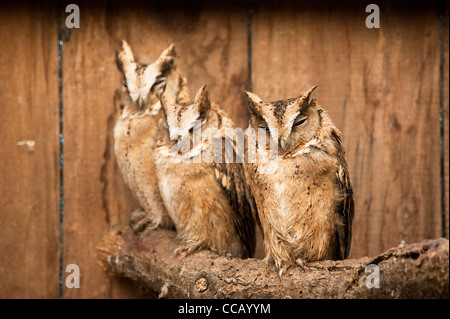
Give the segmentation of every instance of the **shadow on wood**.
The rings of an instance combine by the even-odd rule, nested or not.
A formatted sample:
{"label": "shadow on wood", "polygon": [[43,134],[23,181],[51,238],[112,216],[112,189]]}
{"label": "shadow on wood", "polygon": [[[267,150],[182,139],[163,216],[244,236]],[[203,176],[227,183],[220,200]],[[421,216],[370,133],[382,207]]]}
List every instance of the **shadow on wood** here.
{"label": "shadow on wood", "polygon": [[[373,258],[367,257],[337,261],[324,261],[305,264],[305,268],[291,267],[280,278],[274,265],[266,265],[262,260],[252,259],[239,259],[219,256],[209,251],[200,251],[184,258],[173,254],[177,246],[176,232],[165,230],[152,230],[143,235],[135,235],[127,228],[116,228],[105,236],[97,249],[100,263],[103,269],[114,274],[127,277],[158,293],[160,298],[449,298],[449,241],[443,238],[395,247]],[[380,273],[380,288],[367,288],[366,281],[371,272],[365,271],[368,264],[378,265]]]}

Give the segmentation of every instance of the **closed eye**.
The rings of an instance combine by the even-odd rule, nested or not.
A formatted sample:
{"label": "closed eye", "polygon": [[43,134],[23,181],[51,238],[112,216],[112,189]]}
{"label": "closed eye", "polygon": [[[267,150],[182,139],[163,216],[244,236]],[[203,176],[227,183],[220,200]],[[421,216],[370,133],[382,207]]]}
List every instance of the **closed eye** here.
{"label": "closed eye", "polygon": [[301,117],[297,118],[293,125],[295,127],[301,126],[303,124],[307,121],[307,117]]}
{"label": "closed eye", "polygon": [[153,85],[155,86],[166,81],[166,79],[164,78],[160,78],[158,79],[157,79]]}
{"label": "closed eye", "polygon": [[193,131],[196,130],[200,129],[201,126],[196,124],[198,123],[195,123],[194,125],[194,126],[191,127],[189,131],[191,133],[195,132]]}
{"label": "closed eye", "polygon": [[269,131],[268,127],[264,126],[260,126],[259,129],[264,130],[262,131],[268,132]]}

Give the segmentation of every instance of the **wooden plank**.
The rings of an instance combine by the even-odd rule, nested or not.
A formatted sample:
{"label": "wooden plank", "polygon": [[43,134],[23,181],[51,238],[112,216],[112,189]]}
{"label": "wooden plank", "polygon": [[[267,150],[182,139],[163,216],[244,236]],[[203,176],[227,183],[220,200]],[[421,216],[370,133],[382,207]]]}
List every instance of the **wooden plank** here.
{"label": "wooden plank", "polygon": [[57,31],[56,15],[54,9],[29,3],[20,5],[0,4],[0,103],[1,107],[0,118],[1,125],[0,136],[0,217],[1,240],[0,249],[0,298],[59,298],[59,140]]}
{"label": "wooden plank", "polygon": [[216,5],[203,1],[190,3],[185,5],[181,2],[176,5],[170,2],[156,2],[139,5],[131,5],[118,2],[108,7],[107,16],[107,27],[110,33],[110,40],[115,46],[122,39],[126,39],[130,44],[138,60],[142,61],[151,62],[172,42],[176,44],[176,52],[180,58],[177,62],[180,69],[188,79],[192,99],[201,85],[207,85],[212,100],[219,103],[221,107],[229,113],[236,125],[242,128],[246,128],[248,123],[248,117],[245,103],[242,98],[242,90],[246,88],[248,80],[247,53],[247,8],[244,4],[226,5]]}
{"label": "wooden plank", "polygon": [[96,3],[80,2],[81,20],[80,29],[71,31],[70,40],[64,42],[63,57],[64,111],[64,195],[64,264],[74,263],[80,266],[81,278],[80,289],[64,289],[64,298],[123,298],[139,296],[135,288],[127,282],[117,280],[108,276],[98,267],[95,249],[104,233],[113,225],[127,223],[128,216],[137,205],[123,182],[113,154],[112,130],[114,125],[114,92],[121,82],[121,75],[116,67],[114,51],[118,49],[120,40],[125,39],[131,45],[137,60],[146,63],[152,62],[171,42],[175,42],[180,59],[177,63],[190,81],[192,95],[204,83],[208,84],[212,99],[221,103],[231,114],[237,122],[247,123],[245,106],[236,107],[237,101],[241,102],[241,91],[247,82],[246,74],[247,66],[246,12],[238,8],[230,8],[220,11],[202,4],[177,8],[155,3],[124,4],[120,2]]}
{"label": "wooden plank", "polygon": [[442,99],[443,107],[443,119],[444,129],[443,133],[444,145],[443,149],[444,155],[444,208],[444,216],[443,220],[445,229],[445,236],[449,239],[449,3],[443,0],[445,12],[443,14],[444,21],[442,27],[443,31],[442,48],[443,59],[442,63],[443,81],[442,87],[443,93]]}
{"label": "wooden plank", "polygon": [[122,180],[114,158],[112,131],[114,124],[114,92],[118,83],[114,55],[114,47],[108,43],[108,34],[105,24],[105,10],[93,10],[80,3],[80,29],[73,29],[63,45],[63,96],[64,120],[64,264],[77,264],[80,269],[80,289],[63,289],[63,298],[113,298],[138,297],[133,292],[133,286],[129,283],[110,278],[98,265],[96,258],[96,248],[104,232],[112,225],[126,222],[128,214],[138,207]]}
{"label": "wooden plank", "polygon": [[414,8],[404,2],[394,4],[385,2],[379,3],[381,14],[381,29],[368,29],[365,25],[365,4],[358,2],[335,3],[326,1],[319,4],[291,3],[263,4],[254,6],[252,34],[252,80],[254,92],[264,99],[273,100],[297,96],[313,85],[320,84],[315,94],[343,134],[355,196],[356,206],[351,257],[375,255],[404,240],[410,242],[439,237],[441,233],[439,128],[439,16],[436,3],[418,2]]}

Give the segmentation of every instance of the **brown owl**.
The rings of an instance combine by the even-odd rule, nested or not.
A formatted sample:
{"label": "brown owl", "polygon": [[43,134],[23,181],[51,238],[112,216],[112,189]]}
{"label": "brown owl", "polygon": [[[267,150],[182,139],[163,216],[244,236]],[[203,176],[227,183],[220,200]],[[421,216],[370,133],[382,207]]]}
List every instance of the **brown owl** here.
{"label": "brown owl", "polygon": [[160,191],[168,212],[174,222],[181,245],[177,252],[186,255],[200,249],[209,249],[221,255],[230,254],[235,257],[245,258],[253,256],[255,241],[255,230],[244,176],[243,165],[233,161],[225,162],[226,149],[236,158],[236,150],[232,135],[233,123],[226,113],[210,100],[205,86],[197,92],[194,102],[188,102],[175,98],[170,92],[177,91],[168,87],[160,100],[167,118],[160,121],[157,145],[155,151],[155,162]]}
{"label": "brown owl", "polygon": [[[153,159],[157,123],[163,114],[160,102],[160,97],[166,85],[167,76],[175,72],[174,60],[175,53],[173,45],[166,49],[154,63],[148,65],[135,62],[131,49],[127,42],[123,41],[121,49],[117,54],[117,64],[124,77],[124,82],[115,97],[121,108],[114,130],[114,151],[120,169],[126,183],[138,200],[142,208],[132,213],[130,217],[130,224],[134,231],[138,232],[146,228],[154,228],[160,226],[166,228],[172,228],[173,224],[164,206],[158,187]],[[177,94],[184,94],[180,90]]]}
{"label": "brown owl", "polygon": [[263,232],[266,262],[273,260],[281,273],[295,262],[302,266],[304,261],[315,261],[328,259],[335,260],[347,258],[350,247],[354,209],[353,195],[340,131],[335,127],[326,111],[319,106],[316,99],[310,99],[315,86],[299,97],[268,103],[263,101],[253,93],[246,92],[250,114],[249,128],[266,135],[266,145],[256,145],[257,150],[268,152],[270,141],[278,145],[276,154],[263,160],[257,155],[252,164],[246,159],[245,168],[249,184],[256,203],[259,221]]}

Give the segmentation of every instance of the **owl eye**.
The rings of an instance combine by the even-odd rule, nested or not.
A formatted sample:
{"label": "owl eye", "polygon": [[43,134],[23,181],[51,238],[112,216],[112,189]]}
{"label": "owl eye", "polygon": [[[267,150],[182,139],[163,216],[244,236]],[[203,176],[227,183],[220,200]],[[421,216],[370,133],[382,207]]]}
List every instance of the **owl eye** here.
{"label": "owl eye", "polygon": [[153,85],[154,86],[156,86],[161,83],[165,82],[165,78],[161,78],[157,79]]}
{"label": "owl eye", "polygon": [[261,125],[260,127],[259,125],[259,129],[264,130],[262,131],[268,132],[269,130],[267,126],[265,126]]}
{"label": "owl eye", "polygon": [[193,130],[198,130],[200,127],[200,125],[194,124],[194,126],[189,129],[189,132],[192,133],[195,131]]}
{"label": "owl eye", "polygon": [[300,116],[302,117],[298,117],[295,121],[293,125],[293,127],[297,127],[302,125],[303,124],[307,121],[307,117],[305,116]]}

